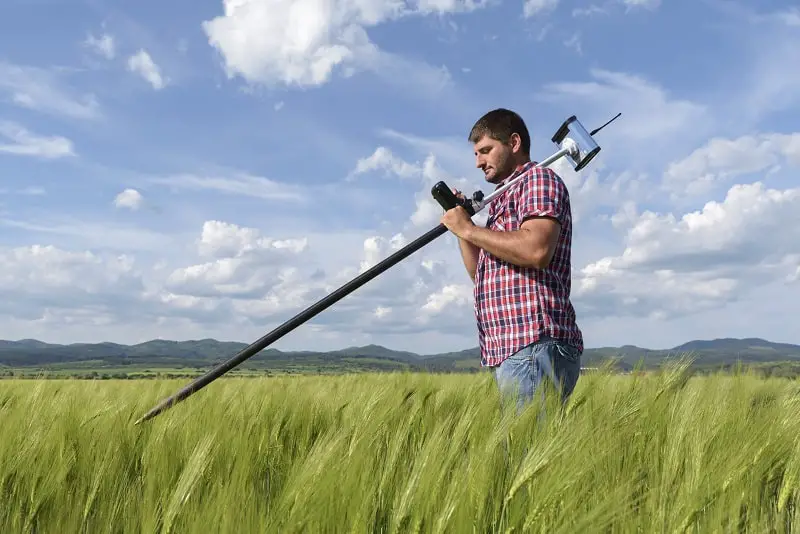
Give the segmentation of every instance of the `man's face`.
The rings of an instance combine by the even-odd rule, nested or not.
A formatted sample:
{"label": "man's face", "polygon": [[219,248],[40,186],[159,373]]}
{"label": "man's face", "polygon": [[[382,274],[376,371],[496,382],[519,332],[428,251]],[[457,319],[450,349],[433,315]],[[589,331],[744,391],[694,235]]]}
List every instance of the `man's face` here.
{"label": "man's face", "polygon": [[512,148],[515,139],[512,136],[511,144],[504,144],[499,141],[484,135],[479,141],[474,144],[474,148],[476,160],[476,167],[480,169],[484,172],[485,178],[489,183],[499,183],[510,175],[515,168],[514,159],[514,152]]}

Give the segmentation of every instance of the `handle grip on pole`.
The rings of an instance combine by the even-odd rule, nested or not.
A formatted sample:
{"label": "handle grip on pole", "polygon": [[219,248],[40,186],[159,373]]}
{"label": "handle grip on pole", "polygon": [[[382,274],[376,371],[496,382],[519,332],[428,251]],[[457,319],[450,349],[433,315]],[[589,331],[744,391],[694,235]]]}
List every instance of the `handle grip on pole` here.
{"label": "handle grip on pole", "polygon": [[434,198],[442,207],[446,211],[460,205],[465,208],[469,215],[471,216],[475,214],[475,210],[471,202],[464,200],[460,200],[443,181],[440,181],[431,188],[431,193]]}

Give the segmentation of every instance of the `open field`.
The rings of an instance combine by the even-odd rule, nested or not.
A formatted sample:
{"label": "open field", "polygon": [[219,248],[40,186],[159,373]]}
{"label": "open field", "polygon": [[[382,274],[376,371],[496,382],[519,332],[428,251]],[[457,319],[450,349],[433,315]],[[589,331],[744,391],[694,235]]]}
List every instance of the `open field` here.
{"label": "open field", "polygon": [[660,374],[630,375],[585,374],[564,412],[550,404],[541,420],[534,407],[515,418],[500,414],[494,384],[488,375],[365,374],[221,379],[151,421],[133,427],[133,421],[166,396],[183,386],[186,380],[0,380],[0,532],[508,532],[787,532],[800,530],[800,383],[791,380],[740,375],[689,376],[681,366]]}

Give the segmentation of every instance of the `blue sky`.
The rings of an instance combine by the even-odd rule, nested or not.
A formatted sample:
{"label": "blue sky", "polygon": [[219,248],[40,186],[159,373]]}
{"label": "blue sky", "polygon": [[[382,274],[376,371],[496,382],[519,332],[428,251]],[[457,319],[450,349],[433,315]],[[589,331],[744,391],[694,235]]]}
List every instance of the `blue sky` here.
{"label": "blue sky", "polygon": [[[439,213],[428,192],[439,178],[469,190],[484,189],[465,136],[476,119],[491,108],[508,107],[522,113],[532,133],[534,157],[542,159],[556,150],[548,139],[563,120],[574,113],[590,129],[621,112],[623,116],[597,136],[603,150],[594,164],[577,175],[561,161],[555,167],[569,185],[574,210],[573,297],[588,347],[630,344],[666,348],[694,338],[757,336],[796,343],[789,312],[798,294],[798,167],[800,163],[800,70],[790,68],[800,46],[800,10],[785,1],[761,2],[757,9],[742,2],[702,0],[696,2],[523,0],[294,0],[187,1],[123,6],[106,1],[9,1],[0,10],[0,256],[7,267],[0,278],[0,339],[36,338],[56,342],[201,338],[252,341],[438,222]],[[476,345],[470,286],[451,236],[445,236],[280,341],[275,347],[325,349],[369,342],[428,353]]]}

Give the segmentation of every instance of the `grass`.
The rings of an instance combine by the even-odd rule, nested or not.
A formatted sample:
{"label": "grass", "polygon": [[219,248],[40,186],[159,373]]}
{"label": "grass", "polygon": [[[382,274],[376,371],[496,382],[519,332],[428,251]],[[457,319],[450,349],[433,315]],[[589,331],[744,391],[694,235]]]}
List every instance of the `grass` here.
{"label": "grass", "polygon": [[799,528],[800,452],[800,383],[783,379],[764,379],[746,374],[691,377],[680,364],[657,374],[633,375],[585,374],[564,411],[549,403],[542,417],[534,406],[518,416],[499,412],[494,384],[488,375],[375,374],[221,379],[151,421],[133,427],[133,422],[161,399],[185,385],[186,381],[138,381],[0,380],[0,532],[476,532],[788,532]]}

